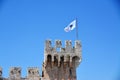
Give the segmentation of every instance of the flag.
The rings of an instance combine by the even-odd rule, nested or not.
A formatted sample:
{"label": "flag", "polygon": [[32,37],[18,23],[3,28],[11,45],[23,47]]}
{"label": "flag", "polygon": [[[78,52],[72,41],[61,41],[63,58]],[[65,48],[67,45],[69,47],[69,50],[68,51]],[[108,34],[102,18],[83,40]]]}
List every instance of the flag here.
{"label": "flag", "polygon": [[72,30],[76,27],[76,20],[73,21],[66,27],[64,29],[65,32],[68,32]]}

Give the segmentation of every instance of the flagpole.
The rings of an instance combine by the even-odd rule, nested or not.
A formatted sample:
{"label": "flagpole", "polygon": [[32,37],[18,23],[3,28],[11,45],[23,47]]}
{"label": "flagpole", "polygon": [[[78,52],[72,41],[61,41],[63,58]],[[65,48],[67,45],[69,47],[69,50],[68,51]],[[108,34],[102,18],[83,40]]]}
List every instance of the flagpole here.
{"label": "flagpole", "polygon": [[76,38],[78,41],[78,26],[77,17],[76,20]]}

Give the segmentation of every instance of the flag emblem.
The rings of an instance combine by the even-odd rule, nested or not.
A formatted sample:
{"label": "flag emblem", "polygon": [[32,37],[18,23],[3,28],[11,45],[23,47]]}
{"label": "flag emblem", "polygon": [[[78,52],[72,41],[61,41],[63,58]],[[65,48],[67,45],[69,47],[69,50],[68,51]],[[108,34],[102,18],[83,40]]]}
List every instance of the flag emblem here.
{"label": "flag emblem", "polygon": [[72,30],[76,27],[76,20],[73,21],[66,27],[64,29],[65,32],[68,32]]}

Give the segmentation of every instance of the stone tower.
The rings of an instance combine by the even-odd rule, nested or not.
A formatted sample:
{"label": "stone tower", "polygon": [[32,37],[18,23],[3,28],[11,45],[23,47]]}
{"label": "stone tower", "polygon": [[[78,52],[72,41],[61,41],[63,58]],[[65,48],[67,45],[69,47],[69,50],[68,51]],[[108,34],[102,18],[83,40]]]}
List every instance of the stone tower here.
{"label": "stone tower", "polygon": [[76,39],[75,44],[76,45],[72,46],[72,42],[69,40],[65,41],[65,45],[64,49],[62,46],[62,42],[60,40],[56,40],[55,42],[55,46],[54,47],[51,45],[51,41],[50,40],[46,40],[45,44],[44,53],[44,60],[42,68],[42,75],[40,75],[39,70],[39,68],[37,67],[28,67],[27,72],[27,76],[25,77],[21,77],[21,67],[11,67],[9,71],[9,76],[10,77],[6,78],[2,76],[3,72],[3,70],[0,66],[0,80],[77,80],[76,69],[77,67],[80,63],[82,58],[81,53],[81,44],[79,40],[77,40]]}
{"label": "stone tower", "polygon": [[56,40],[55,42],[55,46],[54,47],[51,45],[51,41],[50,40],[46,40],[45,44],[44,55],[44,60],[42,70],[42,80],[77,80],[76,69],[77,67],[80,63],[82,58],[81,53],[81,44],[79,40],[77,40],[76,39],[75,44],[73,48],[72,44],[71,40],[69,40],[65,41],[65,45],[64,49],[62,46],[62,42],[60,40]]}

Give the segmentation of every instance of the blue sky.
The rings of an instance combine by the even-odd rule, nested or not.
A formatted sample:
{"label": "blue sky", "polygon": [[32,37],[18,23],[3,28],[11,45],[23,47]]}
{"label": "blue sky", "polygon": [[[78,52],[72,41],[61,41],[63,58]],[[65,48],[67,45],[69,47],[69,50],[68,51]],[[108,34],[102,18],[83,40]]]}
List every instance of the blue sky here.
{"label": "blue sky", "polygon": [[82,62],[77,69],[77,80],[119,80],[120,76],[120,0],[60,0],[58,1],[54,0],[48,1],[50,0],[0,0],[0,66],[2,66],[3,70],[3,76],[8,78],[9,74],[9,68],[12,66],[20,66],[22,69],[22,76],[25,77],[27,73],[27,67],[31,66],[32,67],[39,67],[41,71],[42,66],[44,50],[44,41],[47,39],[51,39],[54,47],[54,40],[58,39],[62,40],[63,44],[63,48],[64,46],[64,41],[67,40],[72,40],[74,47],[74,42],[76,39],[75,33],[76,29],[68,33],[64,32],[64,27],[65,27],[72,21],[76,18],[78,19],[78,27],[79,39],[81,40],[82,46]]}

